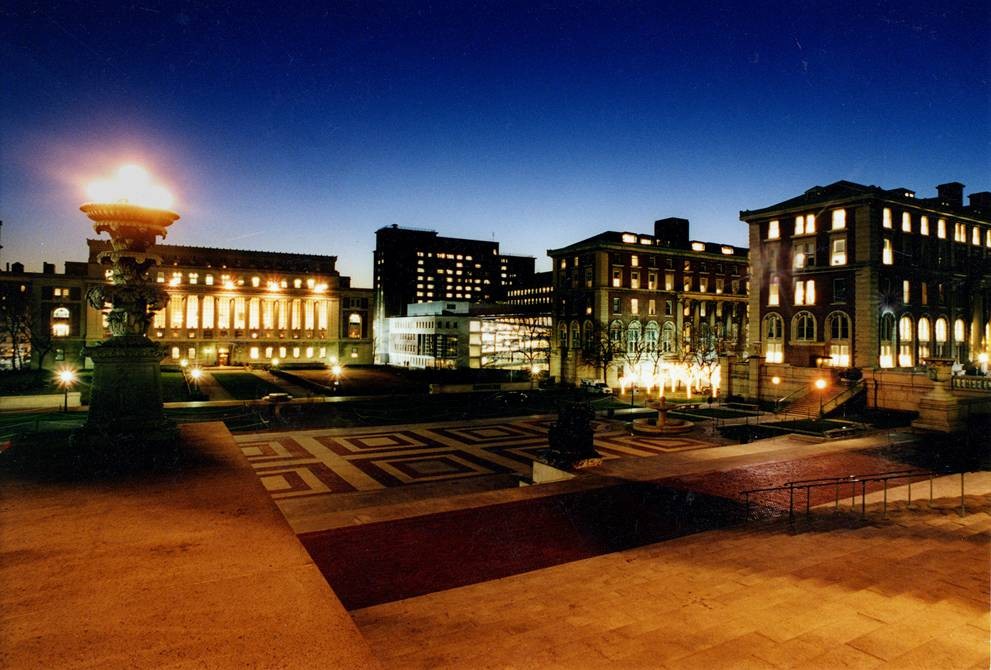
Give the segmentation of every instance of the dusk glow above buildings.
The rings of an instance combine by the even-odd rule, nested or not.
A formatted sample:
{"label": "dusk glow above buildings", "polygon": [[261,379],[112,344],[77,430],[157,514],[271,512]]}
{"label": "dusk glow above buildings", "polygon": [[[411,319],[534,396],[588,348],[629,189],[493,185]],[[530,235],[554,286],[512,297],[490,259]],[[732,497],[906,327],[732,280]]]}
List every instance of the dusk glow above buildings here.
{"label": "dusk glow above buildings", "polygon": [[983,3],[958,3],[950,10],[928,4],[752,7],[590,6],[411,5],[404,7],[337,6],[301,15],[203,3],[182,8],[162,6],[70,11],[25,6],[7,10],[0,34],[4,103],[0,108],[0,203],[5,261],[22,260],[30,266],[72,256],[85,226],[74,214],[86,182],[128,163],[138,163],[182,197],[183,225],[169,240],[181,244],[337,254],[341,271],[361,285],[371,285],[374,230],[394,223],[479,239],[499,239],[505,253],[535,255],[540,269],[549,269],[542,251],[606,230],[636,230],[663,215],[690,218],[699,238],[743,245],[747,228],[737,220],[737,212],[836,179],[928,189],[950,178],[981,188],[989,174],[988,17]]}

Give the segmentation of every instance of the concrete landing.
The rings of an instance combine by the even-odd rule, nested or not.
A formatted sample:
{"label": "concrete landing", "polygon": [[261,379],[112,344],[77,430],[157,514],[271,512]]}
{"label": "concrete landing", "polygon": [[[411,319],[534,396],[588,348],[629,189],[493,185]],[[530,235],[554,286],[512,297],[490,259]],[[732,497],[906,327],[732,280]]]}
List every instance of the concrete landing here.
{"label": "concrete landing", "polygon": [[0,471],[0,668],[311,667],[378,668],[367,645],[221,423],[183,425],[184,445],[193,457],[178,471],[109,481],[55,482],[33,480]]}

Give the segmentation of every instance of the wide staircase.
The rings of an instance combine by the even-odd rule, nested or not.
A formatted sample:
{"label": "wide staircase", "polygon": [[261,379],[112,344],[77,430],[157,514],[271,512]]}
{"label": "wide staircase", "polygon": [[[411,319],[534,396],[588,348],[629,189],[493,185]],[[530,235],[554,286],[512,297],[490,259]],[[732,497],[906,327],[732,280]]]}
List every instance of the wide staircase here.
{"label": "wide staircase", "polygon": [[819,417],[821,408],[823,415],[828,416],[867,391],[863,381],[848,385],[831,385],[821,396],[818,391],[813,389],[801,395],[796,395],[792,401],[783,404],[783,411],[789,415],[811,418]]}
{"label": "wide staircase", "polygon": [[970,476],[961,516],[958,475],[936,480],[931,507],[927,481],[909,506],[905,486],[890,489],[887,504],[869,494],[865,506],[814,506],[798,526],[778,517],[701,533],[522,574],[352,612],[356,622],[386,668],[550,667],[672,668],[733,667],[871,667],[988,668],[988,548],[991,541],[991,473]]}

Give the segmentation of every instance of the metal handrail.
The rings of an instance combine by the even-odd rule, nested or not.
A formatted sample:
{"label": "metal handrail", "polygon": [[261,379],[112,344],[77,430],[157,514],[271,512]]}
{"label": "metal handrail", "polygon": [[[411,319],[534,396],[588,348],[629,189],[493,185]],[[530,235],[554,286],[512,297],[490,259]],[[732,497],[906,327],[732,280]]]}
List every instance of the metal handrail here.
{"label": "metal handrail", "polygon": [[[887,472],[816,479],[791,481],[779,486],[757,488],[741,491],[740,495],[744,497],[745,503],[744,519],[750,519],[750,494],[787,490],[789,494],[789,523],[794,522],[794,489],[806,489],[806,517],[811,515],[811,489],[829,486],[835,486],[835,494],[834,511],[839,512],[840,484],[851,484],[851,508],[856,508],[856,484],[861,483],[861,517],[866,516],[866,484],[870,481],[883,481],[883,516],[887,518],[887,481],[897,479],[908,479],[908,504],[911,508],[911,487],[913,478],[929,476],[929,489],[930,507],[933,500],[933,479],[937,472],[925,470],[901,470]],[[964,478],[965,472],[961,471],[960,516],[965,515],[964,492]],[[953,471],[944,471],[943,474],[948,474]]]}
{"label": "metal handrail", "polygon": [[863,379],[858,381],[826,401],[822,405],[822,410],[823,414],[833,411],[846,401],[851,399],[867,387]]}

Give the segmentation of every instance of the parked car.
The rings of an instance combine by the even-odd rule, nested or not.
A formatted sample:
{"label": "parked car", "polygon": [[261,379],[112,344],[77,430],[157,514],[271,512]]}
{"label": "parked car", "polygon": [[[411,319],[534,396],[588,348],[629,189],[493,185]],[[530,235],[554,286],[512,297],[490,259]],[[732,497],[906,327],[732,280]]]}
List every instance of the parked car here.
{"label": "parked car", "polygon": [[492,396],[492,400],[497,403],[501,404],[506,407],[520,407],[526,404],[528,397],[526,393],[513,391],[498,392]]}
{"label": "parked car", "polygon": [[586,393],[594,395],[609,395],[614,394],[612,390],[605,382],[589,379],[583,379],[581,383],[581,387]]}

